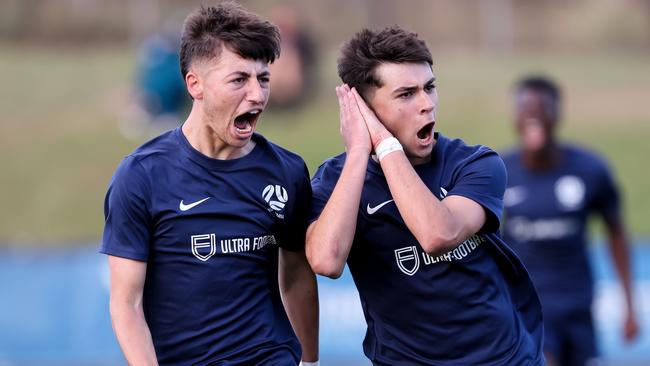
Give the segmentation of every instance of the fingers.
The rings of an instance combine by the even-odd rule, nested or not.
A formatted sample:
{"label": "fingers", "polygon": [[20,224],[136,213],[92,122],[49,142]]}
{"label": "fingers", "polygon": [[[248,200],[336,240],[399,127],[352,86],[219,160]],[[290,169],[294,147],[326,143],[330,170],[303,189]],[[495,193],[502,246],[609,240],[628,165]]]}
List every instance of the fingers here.
{"label": "fingers", "polygon": [[359,109],[348,85],[344,84],[335,88],[340,108],[340,132],[343,138],[346,148],[348,151],[361,149],[369,153],[372,147],[368,129],[365,123],[362,115]]}
{"label": "fingers", "polygon": [[345,95],[341,86],[337,86],[335,89],[341,111],[346,108],[347,108],[346,104],[346,100]]}
{"label": "fingers", "polygon": [[369,108],[363,99],[358,93],[359,92],[355,89],[357,88],[351,88],[351,93],[359,109],[364,117],[364,119],[371,116],[375,118],[376,118],[373,111]]}
{"label": "fingers", "polygon": [[375,146],[384,139],[393,136],[386,128],[383,124],[377,117],[375,113],[369,107],[363,99],[355,88],[352,88],[350,94],[352,95],[369,131],[373,146]]}
{"label": "fingers", "polygon": [[353,96],[350,93],[350,89],[347,84],[343,84],[340,86],[336,87],[336,91],[339,103],[340,109],[340,116],[342,120],[347,120],[353,118],[353,114],[358,111],[358,107],[355,105],[356,103]]}
{"label": "fingers", "polygon": [[343,133],[344,127],[347,122],[348,116],[348,99],[343,91],[342,87],[339,86],[335,88],[338,101],[339,105],[340,130],[341,133]]}

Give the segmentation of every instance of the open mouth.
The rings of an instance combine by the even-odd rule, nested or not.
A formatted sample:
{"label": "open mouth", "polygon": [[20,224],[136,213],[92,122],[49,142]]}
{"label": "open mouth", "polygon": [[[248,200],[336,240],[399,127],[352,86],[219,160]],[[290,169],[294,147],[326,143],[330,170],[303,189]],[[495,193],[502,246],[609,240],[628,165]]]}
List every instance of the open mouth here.
{"label": "open mouth", "polygon": [[417,135],[418,139],[423,140],[429,140],[433,133],[434,122],[431,122],[422,127],[417,133]]}
{"label": "open mouth", "polygon": [[261,110],[255,109],[239,115],[234,119],[234,125],[238,133],[243,135],[247,135],[253,132],[256,122],[259,117]]}

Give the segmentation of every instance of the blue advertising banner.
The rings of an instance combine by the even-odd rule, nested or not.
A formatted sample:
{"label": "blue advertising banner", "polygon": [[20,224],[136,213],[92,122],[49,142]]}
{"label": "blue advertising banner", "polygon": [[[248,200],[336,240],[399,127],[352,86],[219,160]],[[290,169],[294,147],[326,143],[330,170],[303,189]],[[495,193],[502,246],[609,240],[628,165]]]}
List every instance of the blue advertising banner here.
{"label": "blue advertising banner", "polygon": [[[125,365],[111,328],[108,306],[108,269],[105,256],[98,254],[95,246],[61,250],[43,249],[0,249],[0,366],[35,365]],[[650,244],[634,246],[632,255],[635,283],[636,304],[642,326],[642,334],[638,341],[629,345],[623,344],[621,327],[624,308],[621,289],[617,282],[606,246],[594,246],[591,250],[593,269],[596,280],[594,314],[597,320],[597,329],[603,357],[607,365],[650,365],[650,262]],[[321,308],[320,343],[322,365],[366,366],[370,364],[363,355],[361,345],[365,331],[365,323],[354,284],[347,270],[338,281],[319,277],[319,288]]]}

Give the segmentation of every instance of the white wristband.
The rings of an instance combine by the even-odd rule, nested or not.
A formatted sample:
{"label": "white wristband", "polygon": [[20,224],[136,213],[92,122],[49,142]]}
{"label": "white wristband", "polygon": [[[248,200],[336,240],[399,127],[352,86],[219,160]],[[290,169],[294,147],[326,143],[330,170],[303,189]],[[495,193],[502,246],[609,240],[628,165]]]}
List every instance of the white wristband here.
{"label": "white wristband", "polygon": [[320,363],[318,359],[317,361],[311,362],[301,361],[299,365],[300,366],[320,366]]}
{"label": "white wristband", "polygon": [[379,143],[375,149],[375,152],[379,161],[381,161],[387,155],[393,152],[398,151],[403,151],[403,147],[395,137],[386,138]]}

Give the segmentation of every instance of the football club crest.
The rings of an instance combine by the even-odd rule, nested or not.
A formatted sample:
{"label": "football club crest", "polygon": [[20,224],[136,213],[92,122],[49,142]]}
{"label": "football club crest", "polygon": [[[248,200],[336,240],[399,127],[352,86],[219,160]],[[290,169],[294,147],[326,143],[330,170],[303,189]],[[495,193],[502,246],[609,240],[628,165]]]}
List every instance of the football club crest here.
{"label": "football club crest", "polygon": [[215,234],[203,234],[201,235],[195,235],[191,236],[191,248],[193,255],[197,258],[202,261],[206,261],[216,253],[216,238]]}
{"label": "football club crest", "polygon": [[585,195],[586,191],[584,182],[578,176],[568,175],[557,180],[555,187],[555,191],[556,199],[565,210],[576,210],[581,208],[584,202]]}
{"label": "football club crest", "polygon": [[398,267],[401,271],[407,275],[412,276],[416,273],[419,268],[419,258],[416,246],[411,246],[395,250],[395,255]]}
{"label": "football club crest", "polygon": [[284,208],[288,200],[288,195],[287,190],[283,187],[279,185],[274,185],[270,184],[265,187],[262,193],[264,200],[268,203],[271,210],[274,211],[279,218],[284,218],[284,215],[280,213]]}

